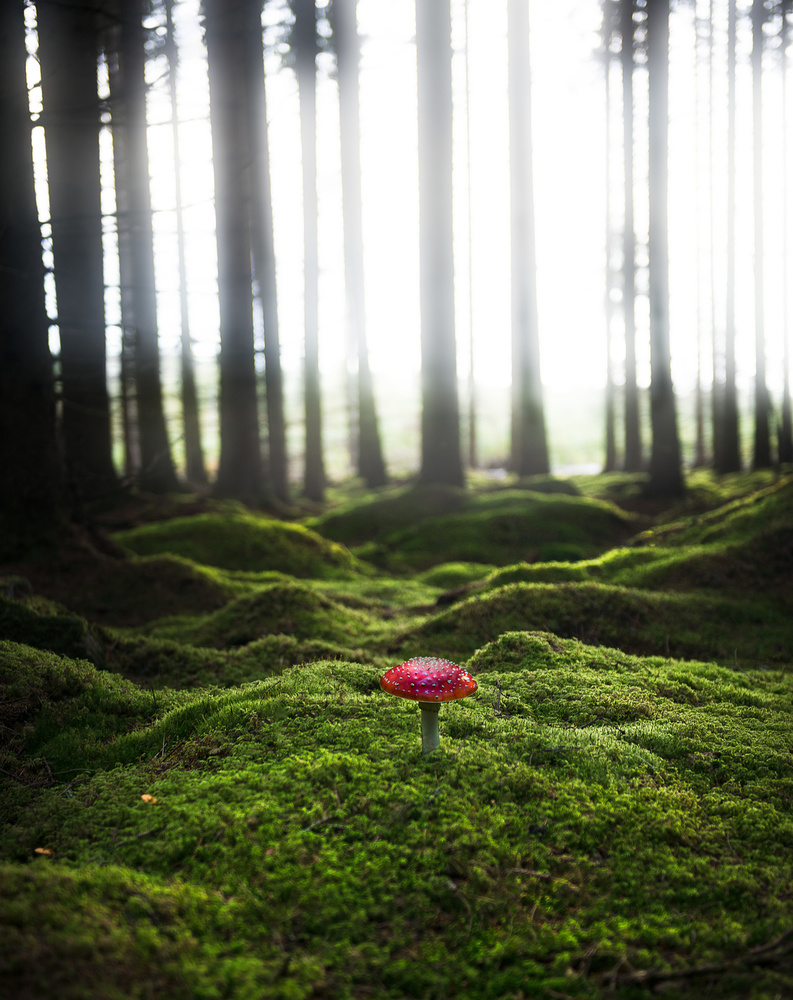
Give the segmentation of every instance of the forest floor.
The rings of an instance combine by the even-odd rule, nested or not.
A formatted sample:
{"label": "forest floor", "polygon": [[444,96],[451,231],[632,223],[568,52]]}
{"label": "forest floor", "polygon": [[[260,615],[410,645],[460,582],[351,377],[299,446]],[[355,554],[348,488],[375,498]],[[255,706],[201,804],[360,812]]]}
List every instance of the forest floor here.
{"label": "forest floor", "polygon": [[[793,476],[770,473],[719,478],[696,472],[684,501],[671,508],[642,499],[641,477],[621,475],[518,481],[476,479],[466,491],[401,485],[372,494],[356,486],[335,490],[325,508],[277,519],[232,503],[191,496],[128,498],[51,555],[0,568],[0,997],[16,1000],[141,1000],[152,997],[191,1000],[512,1000],[651,996],[775,1000],[793,996]],[[383,671],[412,655],[442,655],[466,667],[478,681],[476,694],[440,708],[441,749],[422,756],[418,707],[380,690]]]}

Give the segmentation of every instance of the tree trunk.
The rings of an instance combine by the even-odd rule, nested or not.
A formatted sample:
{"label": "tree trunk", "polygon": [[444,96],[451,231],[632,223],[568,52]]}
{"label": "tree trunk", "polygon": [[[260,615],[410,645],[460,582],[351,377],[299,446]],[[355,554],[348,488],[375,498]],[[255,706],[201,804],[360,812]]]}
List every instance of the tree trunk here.
{"label": "tree trunk", "polygon": [[262,308],[264,331],[265,388],[268,430],[269,470],[274,495],[285,504],[289,501],[288,469],[277,297],[269,144],[262,40],[261,3],[257,0],[245,9],[249,24],[246,33],[246,82],[252,161],[252,207],[251,228],[254,271]]}
{"label": "tree trunk", "polygon": [[177,90],[178,54],[174,33],[173,10],[174,0],[165,0],[166,24],[166,54],[168,62],[172,136],[174,161],[175,206],[180,303],[181,351],[181,396],[185,454],[186,477],[189,482],[201,486],[206,485],[208,481],[202,444],[194,362],[190,332],[188,292],[187,285],[181,180],[182,165]]}
{"label": "tree trunk", "polygon": [[729,0],[728,24],[727,79],[728,92],[727,109],[727,142],[726,273],[726,295],[724,370],[724,384],[717,400],[719,426],[720,452],[716,457],[716,470],[720,473],[738,472],[741,467],[738,404],[736,378],[735,345],[735,273],[736,251],[735,224],[736,188],[736,0]]}
{"label": "tree trunk", "polygon": [[0,446],[0,560],[24,554],[30,547],[56,542],[65,519],[56,431],[55,397],[44,295],[41,235],[36,206],[25,68],[26,56],[23,1],[0,3],[0,133],[0,279]]}
{"label": "tree trunk", "polygon": [[603,7],[603,49],[605,96],[605,199],[605,293],[604,298],[606,365],[605,406],[605,455],[604,472],[615,472],[617,465],[615,423],[615,389],[613,376],[612,335],[613,306],[612,301],[612,224],[611,191],[612,169],[611,138],[611,45],[612,37],[611,0],[605,0]]}
{"label": "tree trunk", "polygon": [[454,306],[452,167],[451,0],[416,0],[419,199],[422,430],[420,483],[464,486],[464,475],[461,457]]}
{"label": "tree trunk", "polygon": [[702,104],[702,87],[700,22],[695,3],[693,12],[694,32],[695,110],[694,190],[695,204],[695,223],[697,358],[694,413],[695,421],[695,442],[693,467],[704,467],[706,463],[705,432],[705,412],[703,378],[704,329],[705,325],[704,315],[705,281],[702,264],[703,248],[702,200],[700,181],[703,133],[701,108]]}
{"label": "tree trunk", "polygon": [[252,282],[250,221],[250,150],[245,94],[244,65],[245,0],[204,0],[210,91],[218,263],[218,288],[220,315],[220,461],[215,493],[255,503],[265,496],[264,470],[260,447],[252,307]]}
{"label": "tree trunk", "polygon": [[669,0],[649,0],[647,11],[649,110],[649,276],[651,363],[651,386],[650,391],[652,438],[650,474],[647,490],[649,495],[678,496],[685,492],[677,427],[676,405],[671,372],[669,316],[668,259],[668,65],[669,43]]}
{"label": "tree trunk", "polygon": [[470,0],[464,0],[464,29],[465,110],[467,205],[468,236],[467,240],[468,286],[467,293],[468,311],[469,368],[467,389],[468,401],[468,449],[467,460],[470,468],[477,468],[479,464],[477,436],[476,342],[474,321],[473,234],[472,150],[471,129],[470,56]]}
{"label": "tree trunk", "polygon": [[788,18],[793,10],[793,3],[788,0],[782,5],[782,13],[780,34],[782,107],[781,112],[782,147],[782,175],[781,207],[783,222],[782,265],[783,269],[782,308],[783,360],[783,389],[779,438],[779,462],[786,464],[793,463],[793,421],[791,417],[790,376],[790,292],[787,277],[790,273],[789,232],[789,199],[787,179],[789,175],[788,170],[789,123],[787,97],[787,69],[789,34]]}
{"label": "tree trunk", "polygon": [[625,345],[625,471],[635,472],[641,470],[643,466],[638,387],[636,369],[635,282],[635,245],[633,151],[634,138],[633,115],[634,23],[633,18],[634,0],[622,0],[620,8],[621,54],[623,90],[624,212],[623,251],[623,302]]}
{"label": "tree trunk", "polygon": [[138,484],[144,490],[155,493],[165,493],[179,489],[167,434],[160,373],[160,359],[158,341],[151,199],[150,195],[146,108],[144,7],[141,0],[121,0],[119,28],[115,33],[118,72],[110,78],[121,90],[111,91],[114,141],[123,142],[124,155],[115,157],[116,179],[119,191],[118,218],[120,243],[124,231],[129,253],[131,326],[134,331],[134,362],[137,420],[141,464],[138,474]]}
{"label": "tree trunk", "polygon": [[95,5],[89,0],[75,0],[67,5],[47,3],[37,7],[48,174],[58,316],[63,407],[63,435],[68,478],[75,504],[104,496],[118,485],[113,463],[109,398],[106,377],[103,258],[98,138],[100,122],[97,89],[98,26]]}
{"label": "tree trunk", "polygon": [[539,327],[538,323],[533,185],[530,47],[528,0],[508,0],[508,61],[511,240],[512,365],[512,469],[520,476],[548,473],[549,463],[540,372]]}
{"label": "tree trunk", "polygon": [[752,11],[752,31],[753,41],[751,62],[752,67],[753,117],[753,168],[755,315],[755,375],[753,468],[769,468],[772,464],[770,438],[770,399],[766,383],[764,292],[763,160],[762,81],[763,27],[765,16],[763,0],[753,0]]}
{"label": "tree trunk", "polygon": [[370,488],[382,486],[388,481],[381,446],[369,363],[366,328],[360,142],[359,72],[360,48],[357,27],[357,0],[334,0],[331,15],[338,67],[345,275],[347,306],[347,321],[350,325],[357,358],[358,405],[357,424],[357,458],[358,472]]}
{"label": "tree trunk", "polygon": [[304,314],[305,336],[304,379],[305,405],[305,451],[304,492],[310,500],[323,501],[326,482],[322,451],[322,422],[318,330],[318,229],[316,123],[316,69],[317,41],[315,0],[293,0],[295,23],[293,29],[293,43],[298,81],[301,134],[303,196],[304,257]]}

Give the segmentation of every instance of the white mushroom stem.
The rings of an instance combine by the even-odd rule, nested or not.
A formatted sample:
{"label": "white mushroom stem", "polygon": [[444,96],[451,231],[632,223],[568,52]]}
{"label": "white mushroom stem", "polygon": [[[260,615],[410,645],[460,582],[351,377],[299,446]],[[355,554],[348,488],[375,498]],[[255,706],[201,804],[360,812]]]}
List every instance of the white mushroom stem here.
{"label": "white mushroom stem", "polygon": [[433,702],[419,702],[421,713],[422,748],[424,756],[439,748],[440,741],[439,736],[438,716],[440,704]]}

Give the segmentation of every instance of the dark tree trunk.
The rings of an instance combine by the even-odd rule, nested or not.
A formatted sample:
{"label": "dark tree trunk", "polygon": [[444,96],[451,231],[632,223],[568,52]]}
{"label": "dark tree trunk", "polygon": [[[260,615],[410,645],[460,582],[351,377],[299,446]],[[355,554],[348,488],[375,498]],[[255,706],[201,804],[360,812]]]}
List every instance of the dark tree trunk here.
{"label": "dark tree trunk", "polygon": [[[789,17],[793,11],[791,0],[786,0],[782,6],[782,13],[780,34],[782,107],[781,112],[782,146],[782,180],[781,205],[782,217],[785,222],[783,226],[783,245],[782,249],[783,275],[790,274],[789,233],[787,222],[789,218],[788,169],[789,123],[787,97],[787,68],[789,36]],[[790,374],[790,293],[788,281],[783,278],[782,298],[783,334],[783,389],[779,438],[779,461],[788,464],[793,463],[793,421],[791,417]]]}
{"label": "dark tree trunk", "polygon": [[357,357],[357,464],[359,473],[369,487],[383,486],[388,480],[383,458],[369,363],[366,330],[360,143],[359,71],[360,47],[357,26],[357,0],[334,0],[332,8],[332,22],[338,66],[345,274],[348,322]]}
{"label": "dark tree trunk", "polygon": [[318,230],[316,119],[316,58],[318,49],[315,0],[293,0],[294,23],[293,38],[299,94],[302,162],[304,247],[304,313],[305,335],[304,380],[305,404],[305,452],[304,491],[308,498],[317,501],[323,500],[326,482],[322,450],[322,421],[318,331]]}
{"label": "dark tree trunk", "polygon": [[719,387],[715,404],[717,408],[716,418],[720,428],[718,436],[720,446],[716,458],[716,470],[720,473],[738,472],[741,467],[738,402],[737,394],[735,349],[735,272],[736,250],[735,225],[736,187],[736,0],[729,0],[727,63],[727,190],[726,223],[726,301],[723,387]]}
{"label": "dark tree trunk", "polygon": [[60,345],[63,410],[63,434],[68,477],[76,504],[103,496],[116,487],[117,479],[112,459],[110,408],[106,377],[103,259],[98,138],[100,124],[97,91],[98,26],[95,4],[88,0],[73,0],[69,4],[39,3],[37,10],[50,202]]}
{"label": "dark tree trunk", "polygon": [[0,5],[0,149],[0,278],[0,430],[0,559],[14,558],[32,546],[54,543],[65,521],[59,456],[56,437],[55,398],[44,294],[41,237],[35,197],[25,65],[24,3],[20,0],[10,0]]}
{"label": "dark tree trunk", "polygon": [[168,61],[172,135],[175,170],[175,205],[180,306],[181,346],[181,396],[184,437],[186,478],[191,483],[202,486],[208,482],[202,443],[194,362],[190,332],[188,293],[187,286],[181,179],[182,161],[181,157],[177,91],[178,53],[174,35],[173,8],[174,0],[165,0],[167,30],[166,37],[166,53]]}
{"label": "dark tree trunk", "polygon": [[634,61],[634,0],[622,0],[620,8],[621,55],[623,90],[624,215],[623,246],[623,300],[625,348],[625,470],[633,472],[642,470],[643,464],[639,402],[636,367],[635,284],[635,247],[633,146],[634,141],[633,77]]}
{"label": "dark tree trunk", "polygon": [[528,0],[508,0],[508,58],[511,244],[512,364],[512,470],[521,476],[548,473],[549,463],[540,372],[539,329],[538,325],[532,151],[531,79],[529,52],[529,21]]}
{"label": "dark tree trunk", "polygon": [[650,473],[647,491],[650,495],[677,496],[685,492],[677,427],[676,405],[671,372],[669,316],[668,259],[668,94],[669,0],[649,0],[647,8],[649,112],[649,283],[651,355],[651,387],[650,391],[652,438]]}
{"label": "dark tree trunk", "polygon": [[269,146],[262,38],[261,3],[256,0],[245,9],[248,20],[245,70],[252,162],[252,206],[251,229],[254,271],[262,308],[264,331],[265,389],[268,428],[269,470],[274,495],[285,504],[289,499],[288,468],[278,314]]}
{"label": "dark tree trunk", "polygon": [[763,0],[753,0],[752,11],[752,34],[753,38],[752,57],[753,125],[754,237],[755,315],[755,364],[754,431],[753,468],[769,468],[772,464],[770,434],[770,399],[766,382],[764,292],[763,157],[762,82],[763,28],[765,13]]}
{"label": "dark tree trunk", "polygon": [[218,262],[218,287],[220,314],[220,459],[215,493],[255,503],[263,499],[266,489],[259,434],[252,306],[252,279],[250,223],[250,149],[245,92],[245,0],[204,0],[205,22],[209,72]]}
{"label": "dark tree trunk", "polygon": [[422,430],[420,482],[427,484],[464,485],[464,476],[461,454],[455,335],[452,198],[452,140],[451,23],[450,0],[416,0],[419,199]]}
{"label": "dark tree trunk", "polygon": [[146,107],[144,6],[141,0],[121,0],[119,29],[114,33],[118,71],[111,78],[118,88],[112,98],[114,142],[123,143],[123,155],[115,157],[116,179],[119,191],[118,218],[120,243],[123,237],[127,245],[130,283],[129,303],[134,340],[134,363],[138,436],[140,453],[139,486],[146,491],[164,493],[179,489],[167,434],[160,373],[160,360],[158,340],[151,198],[150,194]]}

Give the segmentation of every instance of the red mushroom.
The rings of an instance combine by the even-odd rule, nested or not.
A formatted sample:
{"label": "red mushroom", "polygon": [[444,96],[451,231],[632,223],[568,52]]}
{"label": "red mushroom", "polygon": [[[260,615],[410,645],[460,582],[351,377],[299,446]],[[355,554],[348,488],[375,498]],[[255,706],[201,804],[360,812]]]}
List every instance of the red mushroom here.
{"label": "red mushroom", "polygon": [[421,710],[422,752],[427,755],[439,747],[438,713],[441,702],[464,698],[477,690],[477,682],[466,670],[447,660],[435,657],[415,657],[387,671],[380,680],[381,688],[389,694],[419,702]]}

